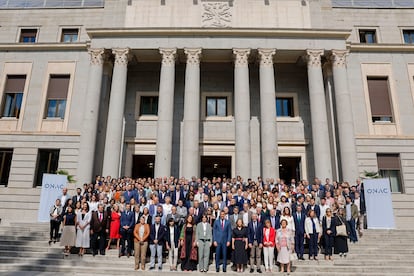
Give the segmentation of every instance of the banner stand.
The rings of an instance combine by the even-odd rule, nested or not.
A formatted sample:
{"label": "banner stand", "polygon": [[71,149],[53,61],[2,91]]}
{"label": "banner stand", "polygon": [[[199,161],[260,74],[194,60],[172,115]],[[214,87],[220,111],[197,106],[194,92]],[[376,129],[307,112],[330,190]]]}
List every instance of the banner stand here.
{"label": "banner stand", "polygon": [[367,217],[367,223],[368,229],[395,229],[395,224],[393,208],[392,203],[392,198],[389,179],[385,178],[383,179],[365,179],[363,183],[364,185],[364,190],[366,207]]}
{"label": "banner stand", "polygon": [[52,205],[55,204],[56,199],[60,198],[62,194],[62,189],[66,187],[67,181],[67,175],[47,174],[43,174],[42,183],[42,187],[38,215],[38,222],[50,222],[50,217],[49,213]]}

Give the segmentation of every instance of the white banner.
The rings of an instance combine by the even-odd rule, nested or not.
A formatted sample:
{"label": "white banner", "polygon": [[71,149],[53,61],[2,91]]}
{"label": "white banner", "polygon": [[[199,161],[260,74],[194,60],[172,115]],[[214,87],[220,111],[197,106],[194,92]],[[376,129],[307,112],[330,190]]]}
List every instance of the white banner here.
{"label": "white banner", "polygon": [[366,207],[367,217],[367,225],[369,229],[394,229],[395,225],[393,209],[391,192],[389,179],[365,179],[363,183],[364,187]]}
{"label": "white banner", "polygon": [[43,174],[42,185],[38,215],[38,222],[49,222],[50,220],[49,212],[52,205],[55,203],[56,199],[61,197],[63,188],[66,187],[67,180],[67,176],[65,175],[47,174]]}

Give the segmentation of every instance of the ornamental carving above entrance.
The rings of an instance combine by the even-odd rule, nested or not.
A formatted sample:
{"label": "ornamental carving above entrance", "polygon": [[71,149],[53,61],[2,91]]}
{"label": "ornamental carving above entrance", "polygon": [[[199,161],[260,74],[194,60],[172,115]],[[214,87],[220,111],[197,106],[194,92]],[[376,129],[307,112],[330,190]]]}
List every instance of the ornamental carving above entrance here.
{"label": "ornamental carving above entrance", "polygon": [[232,16],[232,10],[229,3],[217,2],[209,2],[207,3],[203,3],[202,8],[202,14],[201,19],[202,23],[202,27],[225,28],[231,26]]}

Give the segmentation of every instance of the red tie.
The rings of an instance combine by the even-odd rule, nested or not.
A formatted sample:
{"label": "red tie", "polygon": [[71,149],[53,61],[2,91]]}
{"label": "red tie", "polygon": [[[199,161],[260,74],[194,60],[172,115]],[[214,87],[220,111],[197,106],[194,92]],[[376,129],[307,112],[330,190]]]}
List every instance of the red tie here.
{"label": "red tie", "polygon": [[102,213],[100,213],[100,217],[99,218],[101,222],[102,220]]}
{"label": "red tie", "polygon": [[224,230],[224,220],[222,220],[222,230]]}

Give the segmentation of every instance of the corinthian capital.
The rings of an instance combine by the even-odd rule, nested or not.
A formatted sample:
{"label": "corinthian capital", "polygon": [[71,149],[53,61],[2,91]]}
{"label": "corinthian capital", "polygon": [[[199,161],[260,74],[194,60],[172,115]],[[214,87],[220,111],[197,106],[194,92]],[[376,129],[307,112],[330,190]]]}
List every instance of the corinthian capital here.
{"label": "corinthian capital", "polygon": [[175,64],[176,55],[177,49],[175,48],[160,48],[159,51],[162,56],[162,65],[170,66],[174,66]]}
{"label": "corinthian capital", "polygon": [[247,66],[248,64],[248,58],[250,53],[250,49],[235,49],[237,48],[233,49],[233,53],[235,58],[235,65],[236,67]]}
{"label": "corinthian capital", "polygon": [[105,60],[105,49],[103,48],[91,48],[87,50],[90,56],[90,64],[93,65],[103,65],[103,64]]}
{"label": "corinthian capital", "polygon": [[112,51],[112,52],[115,56],[115,60],[114,64],[117,65],[122,65],[126,66],[128,64],[129,58],[130,49],[128,48],[114,48]]}
{"label": "corinthian capital", "polygon": [[202,49],[200,48],[185,48],[184,51],[187,57],[187,64],[190,65],[199,65],[200,63],[200,59],[202,51]]}
{"label": "corinthian capital", "polygon": [[259,56],[260,62],[260,66],[273,66],[273,58],[276,52],[276,49],[258,49]]}
{"label": "corinthian capital", "polygon": [[322,50],[307,50],[306,53],[307,53],[306,58],[308,65],[308,66],[313,67],[320,67],[321,65],[321,56],[323,55],[324,51]]}
{"label": "corinthian capital", "polygon": [[332,53],[330,57],[332,64],[333,67],[346,67],[346,57],[349,53],[349,51],[347,50],[332,50]]}

